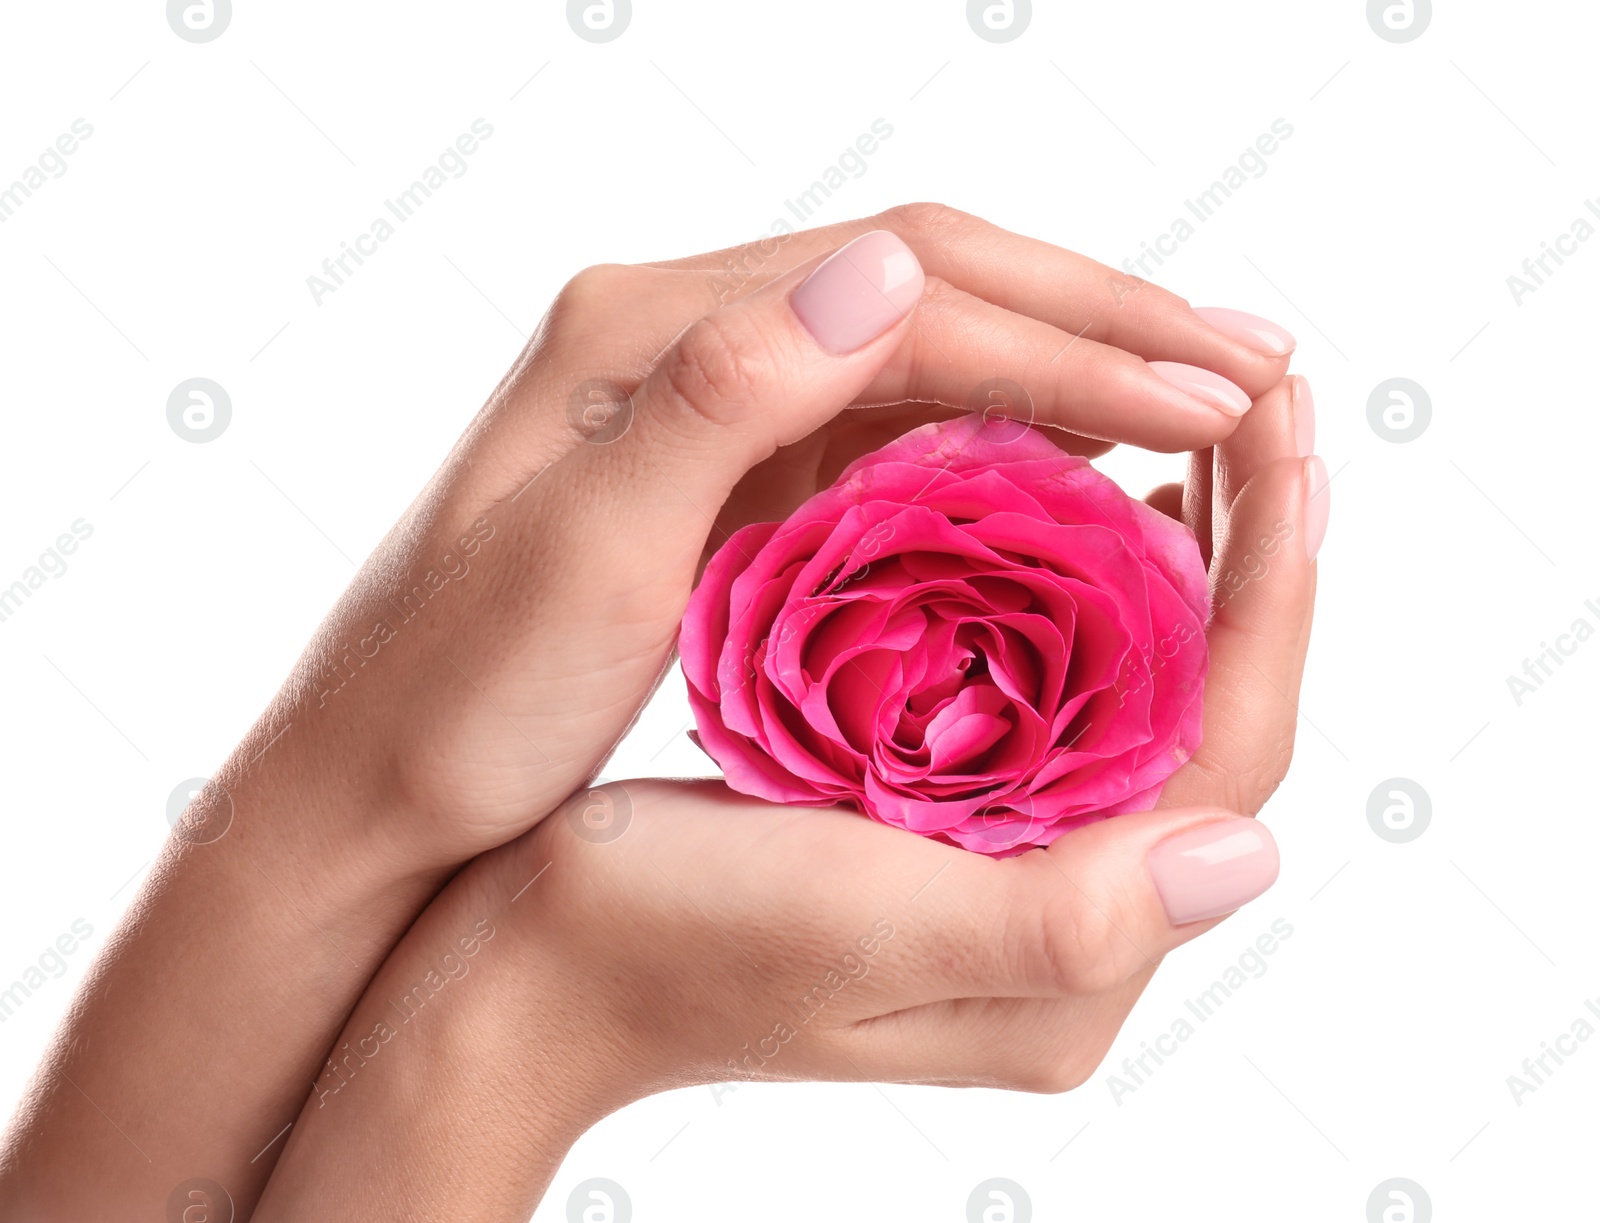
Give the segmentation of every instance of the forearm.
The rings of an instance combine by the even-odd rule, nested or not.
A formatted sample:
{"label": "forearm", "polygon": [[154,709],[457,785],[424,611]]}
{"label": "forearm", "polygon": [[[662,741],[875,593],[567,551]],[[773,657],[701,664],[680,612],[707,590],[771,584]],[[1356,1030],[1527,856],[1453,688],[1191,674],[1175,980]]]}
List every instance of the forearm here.
{"label": "forearm", "polygon": [[472,863],[418,921],[374,979],[339,1036],[255,1215],[259,1223],[322,1217],[351,1221],[454,1217],[525,1223],[576,1137],[601,1117],[632,1099],[630,1067],[596,1063],[595,1050],[621,1047],[597,1029],[606,1019],[582,1013],[566,970],[547,956],[513,898],[523,883],[507,872],[516,850],[511,846]]}
{"label": "forearm", "polygon": [[387,952],[442,881],[442,873],[401,869],[371,835],[377,819],[351,819],[355,797],[309,781],[310,763],[285,750],[239,782],[206,827],[171,837],[144,888],[83,985],[0,1150],[0,1216],[30,1220],[163,1217],[173,1187],[198,1176],[220,1183],[244,1218],[282,1149],[281,1132],[296,1116],[345,1015]]}

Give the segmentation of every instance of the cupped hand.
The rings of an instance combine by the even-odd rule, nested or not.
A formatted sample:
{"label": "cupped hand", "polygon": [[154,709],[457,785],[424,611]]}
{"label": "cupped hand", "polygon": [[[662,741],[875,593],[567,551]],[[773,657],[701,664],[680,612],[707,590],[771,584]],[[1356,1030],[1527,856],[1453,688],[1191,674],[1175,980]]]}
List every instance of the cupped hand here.
{"label": "cupped hand", "polygon": [[[698,1082],[750,1079],[867,1079],[1060,1091],[1091,1075],[1163,956],[1272,884],[1279,863],[1274,839],[1252,819],[1289,767],[1315,583],[1315,558],[1327,525],[1326,472],[1311,452],[1310,388],[1298,378],[1273,385],[1226,443],[1194,456],[1190,485],[1158,489],[1151,502],[1187,519],[1207,543],[1214,592],[1203,748],[1169,781],[1157,810],[1106,819],[1013,858],[993,859],[939,844],[841,810],[788,809],[735,795],[718,783],[626,782],[577,793],[555,817],[469,865],[422,916],[370,986],[303,1114],[256,1218],[293,1218],[311,1202],[378,1219],[395,1204],[472,1210],[482,1218],[526,1218],[574,1138],[602,1115],[648,1092]],[[420,981],[433,1008],[414,1029],[391,1028],[394,998],[417,999]],[[342,1168],[380,1159],[384,1201],[352,1187]],[[462,1201],[450,1167],[488,1167]],[[390,1117],[419,1119],[397,1145]],[[491,941],[459,941],[488,923]]]}
{"label": "cupped hand", "polygon": [[[254,1219],[426,1217],[525,1220],[567,1147],[593,1122],[624,1103],[670,1087],[737,1080],[872,1080],[1062,1092],[1092,1074],[1160,958],[1266,888],[1277,874],[1277,846],[1257,821],[1206,808],[1127,814],[1068,834],[1049,847],[1001,861],[936,843],[839,809],[790,809],[737,795],[715,782],[630,781],[606,786],[469,866],[429,908],[369,987],[302,1112]],[[583,804],[609,804],[610,821],[584,821]]]}
{"label": "cupped hand", "polygon": [[402,860],[452,864],[521,833],[595,772],[663,675],[686,600],[705,555],[744,522],[782,517],[858,455],[935,414],[993,408],[1057,428],[1065,447],[1098,452],[1117,440],[1177,452],[1226,439],[1254,396],[1281,379],[1291,341],[1269,325],[1229,311],[1195,311],[1173,295],[1073,254],[936,206],[920,206],[672,264],[591,267],[564,288],[528,347],[429,486],[370,559],[306,652],[291,682],[222,778],[233,789],[281,727],[295,727],[267,761],[288,768],[321,807],[370,811],[370,840]]}

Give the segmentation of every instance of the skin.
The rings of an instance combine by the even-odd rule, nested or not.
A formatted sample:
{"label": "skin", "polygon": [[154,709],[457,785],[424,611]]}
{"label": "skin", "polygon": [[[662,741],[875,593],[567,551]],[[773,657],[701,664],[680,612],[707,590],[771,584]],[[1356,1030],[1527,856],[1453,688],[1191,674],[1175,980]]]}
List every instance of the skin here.
{"label": "skin", "polygon": [[[874,1080],[1061,1092],[1091,1076],[1164,954],[1224,919],[1171,925],[1142,864],[1155,843],[1196,826],[1258,811],[1287,773],[1316,579],[1303,547],[1306,465],[1295,453],[1289,381],[1273,386],[1210,459],[1237,479],[1233,496],[1209,501],[1223,541],[1213,561],[1214,603],[1204,745],[1168,782],[1157,810],[1094,824],[1017,858],[993,860],[904,835],[843,812],[797,812],[734,794],[718,783],[628,782],[608,787],[616,839],[597,844],[579,835],[580,804],[469,866],[433,904],[385,965],[347,1026],[345,1042],[367,1037],[460,932],[488,914],[497,931],[474,964],[345,1081],[308,1101],[255,1218],[276,1223],[319,1209],[357,1220],[460,1212],[479,1220],[526,1220],[576,1137],[606,1113],[653,1092],[698,1083],[756,1079]],[[795,1007],[853,953],[862,971],[823,1006]],[[868,957],[859,939],[883,919],[894,932]],[[1151,503],[1176,507],[1185,490],[1175,485],[1153,492]]]}
{"label": "skin", "polygon": [[[226,835],[201,845],[176,836],[86,982],[0,1149],[0,1214],[31,1219],[160,1213],[174,1184],[197,1175],[222,1183],[246,1218],[285,1146],[290,1153],[261,1217],[328,1212],[341,1179],[350,1217],[395,1217],[440,1193],[441,1155],[469,1141],[481,1155],[484,1218],[529,1208],[575,1134],[622,1103],[666,1086],[736,1077],[725,1063],[795,989],[885,917],[895,927],[849,1000],[777,1058],[780,1077],[879,1078],[1063,1089],[1092,1067],[1163,952],[1210,925],[1167,926],[1141,864],[1148,845],[1184,826],[1255,810],[1286,768],[1315,571],[1294,548],[1218,607],[1207,744],[1167,789],[1170,809],[1091,826],[1042,851],[997,863],[837,813],[775,809],[706,784],[627,783],[632,824],[617,842],[596,845],[548,814],[595,773],[669,666],[676,626],[703,559],[733,528],[785,515],[852,459],[920,421],[951,413],[998,367],[1030,389],[1033,415],[1069,449],[1096,454],[1121,441],[1163,450],[1234,454],[1230,503],[1205,505],[1222,566],[1283,515],[1300,522],[1304,475],[1287,426],[1259,425],[1288,359],[1261,356],[1211,328],[1171,293],[937,205],[915,205],[757,248],[638,268],[598,267],[575,276],[438,473],[364,566],[278,695],[189,815]],[[873,228],[898,232],[929,273],[922,300],[909,316],[851,354],[822,353],[787,308],[788,294],[829,251]],[[335,1094],[313,1087],[331,1050],[370,1037],[381,1011],[441,961],[450,946],[466,973],[407,1023]],[[1227,377],[1259,400],[1242,424],[1156,378],[1145,360],[1187,361]],[[581,382],[607,378],[632,397],[627,432],[601,445],[574,426],[569,406]],[[739,973],[708,923],[738,931],[757,972]],[[333,1172],[351,1142],[372,1162],[354,1182]],[[448,1119],[463,1108],[483,1117],[484,1146]],[[383,1100],[417,1119],[398,1140]],[[1000,1062],[990,1050],[995,1031],[1020,1037]],[[619,968],[598,981],[591,967],[603,947]],[[1044,1015],[1059,1044],[1037,1046]],[[729,257],[752,269],[729,286]],[[663,994],[673,981],[716,986]]]}

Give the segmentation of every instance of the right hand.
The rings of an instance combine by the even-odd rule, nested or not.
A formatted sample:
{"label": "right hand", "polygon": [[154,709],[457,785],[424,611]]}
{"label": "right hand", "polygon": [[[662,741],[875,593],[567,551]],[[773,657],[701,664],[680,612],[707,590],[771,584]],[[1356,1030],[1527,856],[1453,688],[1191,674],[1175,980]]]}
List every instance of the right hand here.
{"label": "right hand", "polygon": [[[381,1218],[399,1202],[411,1216],[525,1220],[567,1146],[589,1125],[624,1103],[667,1088],[740,1079],[870,1080],[1064,1091],[1082,1082],[1099,1063],[1160,958],[1266,888],[1277,875],[1277,849],[1257,821],[1212,809],[1170,809],[1121,816],[1069,832],[1047,848],[1000,860],[943,845],[838,809],[795,810],[739,796],[716,782],[627,781],[587,793],[517,841],[474,861],[425,913],[370,986],[339,1044],[364,1055],[347,1076],[328,1073],[305,1108],[254,1219]],[[430,971],[446,983],[402,1026],[394,1000],[411,996]],[[582,803],[611,804],[613,841],[592,840]],[[459,953],[461,935],[474,936],[473,960]],[[464,1182],[449,1170],[476,1168]]]}
{"label": "right hand", "polygon": [[[384,1144],[383,1177],[398,1201],[469,1210],[487,1218],[526,1219],[574,1138],[601,1116],[654,1089],[738,1078],[874,1079],[1064,1091],[1093,1073],[1161,957],[1272,883],[1278,853],[1267,830],[1226,810],[1258,811],[1287,770],[1315,588],[1314,500],[1308,408],[1285,382],[1263,395],[1242,427],[1198,468],[1191,523],[1209,542],[1214,515],[1220,529],[1202,752],[1168,783],[1160,810],[1120,816],[1069,832],[1049,847],[998,860],[947,847],[839,810],[790,810],[735,795],[718,783],[631,782],[577,795],[559,816],[471,864],[421,917],[359,1003],[345,1039],[363,1038],[471,924],[487,917],[499,928],[476,972],[453,984],[431,1020],[368,1066],[377,1072],[307,1106],[257,1218],[265,1221],[351,1191],[343,1172]],[[464,1164],[484,1169],[461,1202],[448,1168]],[[1258,550],[1287,523],[1290,543],[1263,564]],[[1171,487],[1154,497],[1176,515],[1183,490]],[[419,1128],[396,1133],[392,1116],[419,1118]],[[338,1199],[358,1219],[364,1201]]]}

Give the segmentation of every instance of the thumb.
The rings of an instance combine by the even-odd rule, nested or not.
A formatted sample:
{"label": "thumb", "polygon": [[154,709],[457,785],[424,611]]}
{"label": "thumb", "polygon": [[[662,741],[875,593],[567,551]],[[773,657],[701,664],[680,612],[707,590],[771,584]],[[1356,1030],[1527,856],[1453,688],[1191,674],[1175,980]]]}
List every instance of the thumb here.
{"label": "thumb", "polygon": [[[1268,889],[1278,876],[1279,854],[1271,833],[1255,819],[1209,808],[1172,808],[1117,816],[1068,832],[1047,849],[996,862],[972,856],[952,863],[950,886],[924,931],[938,947],[941,963],[965,966],[964,972],[938,983],[945,996],[1040,997],[1087,996],[1108,993],[1154,967],[1166,953],[1213,927],[1219,920]],[[975,913],[992,913],[990,921],[973,920]]]}
{"label": "thumb", "polygon": [[844,409],[893,357],[924,287],[924,274],[913,252],[889,230],[860,236],[819,261],[796,270],[694,322],[677,337],[632,397],[633,425],[611,445],[585,448],[587,458],[628,474],[626,497],[657,511],[671,507],[689,514],[702,528],[745,472],[779,446],[801,439]]}

